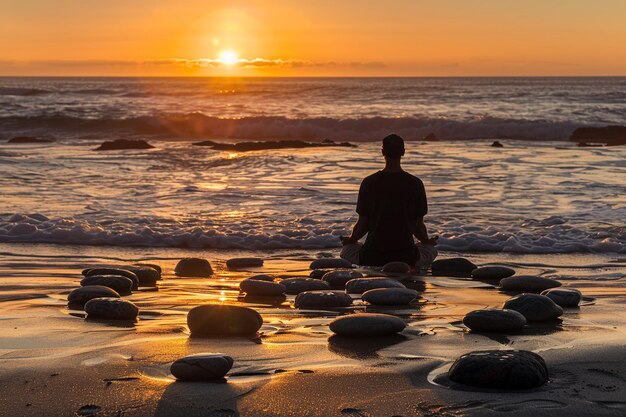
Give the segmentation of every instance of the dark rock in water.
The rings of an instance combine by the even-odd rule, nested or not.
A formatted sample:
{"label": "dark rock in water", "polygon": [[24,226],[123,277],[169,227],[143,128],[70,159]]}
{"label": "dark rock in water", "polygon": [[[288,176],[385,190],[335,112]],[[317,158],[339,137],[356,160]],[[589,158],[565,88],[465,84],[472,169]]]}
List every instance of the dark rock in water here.
{"label": "dark rock in water", "polygon": [[541,295],[545,295],[553,301],[558,305],[562,307],[577,307],[581,300],[582,296],[579,290],[572,289],[556,289],[548,289],[541,292]]}
{"label": "dark rock in water", "polygon": [[269,282],[273,282],[275,279],[274,277],[266,274],[258,274],[260,275],[255,275],[247,279],[254,280],[265,281]]}
{"label": "dark rock in water", "polygon": [[212,141],[204,141],[192,143],[195,146],[210,146],[213,150],[230,151],[243,152],[260,150],[283,149],[296,148],[294,149],[317,147],[356,147],[356,145],[347,142],[337,143],[332,141],[314,142],[307,142],[296,140],[285,140],[283,141],[247,142],[231,143],[220,143]]}
{"label": "dark rock in water", "polygon": [[121,295],[128,295],[132,294],[133,282],[128,278],[123,276],[115,275],[92,275],[87,277],[86,277],[81,280],[81,286],[91,286],[95,285],[104,286],[112,289]]}
{"label": "dark rock in water", "polygon": [[260,314],[252,309],[245,307],[230,305],[202,305],[194,308],[189,311],[187,318],[187,322],[192,335],[199,336],[230,335],[230,336],[255,334],[262,326],[263,320]]}
{"label": "dark rock in water", "polygon": [[282,295],[286,292],[286,287],[279,283],[265,281],[263,280],[247,279],[242,281],[239,286],[241,291],[247,293],[248,295],[263,296],[271,296]]}
{"label": "dark rock in water", "polygon": [[429,133],[422,139],[425,141],[438,141],[438,139],[434,133]]}
{"label": "dark rock in water", "polygon": [[547,367],[544,360],[538,355],[529,351],[507,350],[487,350],[472,352],[464,355],[455,361],[448,373],[450,380],[466,385],[486,388],[507,389],[528,389],[538,387],[548,382],[549,376]]}
{"label": "dark rock in water", "polygon": [[329,270],[321,269],[315,269],[311,271],[309,275],[310,278],[321,279],[326,273],[330,272]]}
{"label": "dark rock in water", "polygon": [[296,296],[294,304],[296,308],[304,309],[308,308],[309,309],[330,308],[345,307],[352,305],[352,299],[349,295],[342,291],[307,291],[301,293]]}
{"label": "dark rock in water", "polygon": [[95,298],[90,300],[84,305],[84,309],[88,316],[88,318],[111,319],[116,320],[136,320],[139,310],[136,305],[129,301],[115,298]]}
{"label": "dark rock in water", "polygon": [[342,316],[332,321],[329,325],[330,330],[340,336],[355,337],[376,337],[388,335],[400,332],[406,327],[406,323],[401,319],[395,316],[383,314],[367,313],[359,313]]}
{"label": "dark rock in water", "polygon": [[75,289],[68,294],[68,304],[71,306],[83,306],[87,302],[92,299],[97,298],[103,298],[107,297],[114,298],[120,298],[120,294],[108,287],[97,285],[89,285],[87,286],[83,286]]}
{"label": "dark rock in water", "polygon": [[263,259],[257,258],[233,258],[226,261],[227,268],[235,268],[256,267],[261,267],[264,263]]}
{"label": "dark rock in water", "polygon": [[330,285],[326,282],[318,279],[310,278],[289,278],[287,279],[283,279],[280,283],[285,286],[287,294],[295,295],[305,291],[326,290],[330,290]]}
{"label": "dark rock in water", "polygon": [[188,277],[206,277],[210,276],[214,273],[210,264],[206,259],[198,258],[185,258],[180,260],[177,264],[175,268],[175,273],[177,276]]}
{"label": "dark rock in water", "polygon": [[321,258],[313,261],[310,265],[310,269],[322,269],[343,268],[353,268],[353,265],[349,261],[339,258]]}
{"label": "dark rock in water", "polygon": [[503,147],[503,144],[498,141],[494,141],[490,146],[492,147],[496,147],[500,148]]}
{"label": "dark rock in water", "polygon": [[370,278],[358,278],[349,280],[345,285],[346,292],[352,294],[361,294],[369,290],[380,288],[406,288],[403,284],[398,281],[392,279],[379,277],[374,277]]}
{"label": "dark rock in water", "polygon": [[131,272],[135,274],[138,278],[140,286],[142,284],[152,285],[157,281],[161,279],[161,274],[155,269],[149,266],[146,265],[142,266],[133,266],[126,268]]}
{"label": "dark rock in water", "polygon": [[540,293],[547,289],[559,287],[561,283],[555,280],[547,278],[535,276],[514,276],[516,277],[505,278],[500,281],[500,288],[509,291],[514,291]]}
{"label": "dark rock in water", "polygon": [[534,294],[529,294],[523,293],[508,300],[504,303],[503,308],[518,311],[530,322],[539,322],[552,320],[560,317],[563,313],[562,308],[554,303],[551,299],[544,295]]}
{"label": "dark rock in water", "polygon": [[477,268],[471,272],[472,278],[481,279],[493,279],[495,280],[510,277],[515,274],[515,270],[507,267],[495,266],[488,266]]}
{"label": "dark rock in water", "polygon": [[100,275],[98,276],[109,275],[122,276],[127,278],[131,280],[133,284],[131,289],[135,290],[137,289],[140,281],[137,275],[133,272],[129,270],[120,268],[91,268],[83,271],[83,275],[86,277]]}
{"label": "dark rock in water", "polygon": [[118,139],[116,140],[103,142],[99,147],[95,149],[96,151],[119,150],[147,149],[151,149],[155,147],[144,140],[134,140]]}
{"label": "dark rock in water", "polygon": [[593,143],[601,143],[613,146],[620,145],[626,145],[626,126],[608,126],[604,127],[585,127],[576,129],[570,137],[570,141],[576,142]]}
{"label": "dark rock in water", "polygon": [[387,273],[395,273],[406,274],[410,272],[411,270],[411,266],[403,262],[390,262],[386,264],[382,267],[382,272]]}
{"label": "dark rock in water", "polygon": [[53,139],[49,139],[39,138],[27,136],[17,136],[7,141],[8,143],[17,144],[22,144],[43,143],[51,143],[55,141]]}
{"label": "dark rock in water", "polygon": [[448,259],[442,259],[436,260],[432,263],[431,267],[433,275],[442,275],[458,277],[470,277],[473,270],[477,268],[475,264],[464,258],[450,258]]}
{"label": "dark rock in water", "polygon": [[162,269],[160,265],[149,263],[139,263],[135,265],[141,267],[145,266],[150,267],[154,269],[160,274],[162,274]]}
{"label": "dark rock in water", "polygon": [[222,379],[232,367],[234,362],[230,356],[219,354],[200,353],[200,354],[190,355],[177,360],[171,365],[170,370],[173,376],[182,381],[209,381]]}
{"label": "dark rock in water", "polygon": [[347,270],[337,270],[326,273],[321,279],[326,282],[333,288],[344,288],[347,282],[353,279],[358,278],[362,278],[364,275],[357,271]]}
{"label": "dark rock in water", "polygon": [[406,305],[410,303],[418,297],[418,292],[412,289],[404,288],[378,288],[376,289],[372,289],[367,291],[362,294],[362,300],[374,305],[388,305],[392,306],[397,305]]}
{"label": "dark rock in water", "polygon": [[463,324],[474,331],[481,332],[515,332],[521,330],[526,324],[527,320],[522,314],[514,310],[485,309],[472,311],[464,316],[463,320]]}

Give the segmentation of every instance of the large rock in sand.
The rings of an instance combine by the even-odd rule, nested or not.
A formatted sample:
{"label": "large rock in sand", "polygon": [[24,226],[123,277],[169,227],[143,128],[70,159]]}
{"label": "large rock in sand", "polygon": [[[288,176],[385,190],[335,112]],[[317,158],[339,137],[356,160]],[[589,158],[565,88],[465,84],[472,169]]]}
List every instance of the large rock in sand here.
{"label": "large rock in sand", "polygon": [[214,274],[211,266],[209,262],[205,259],[199,258],[185,258],[180,260],[177,264],[175,268],[175,275],[183,277],[208,277]]}
{"label": "large rock in sand", "polygon": [[303,278],[296,277],[294,278],[289,278],[281,280],[280,283],[285,286],[287,294],[295,295],[306,291],[325,290],[330,290],[330,285],[326,282],[318,279],[310,278]]}
{"label": "large rock in sand", "polygon": [[562,307],[577,307],[580,302],[582,297],[581,292],[575,289],[563,289],[559,288],[557,289],[551,288],[553,289],[548,289],[541,292],[541,295],[545,295],[553,301],[558,305]]}
{"label": "large rock in sand", "polygon": [[245,280],[241,281],[239,286],[241,291],[246,293],[247,295],[260,296],[275,296],[282,295],[286,292],[286,287],[279,283],[271,282],[262,280],[250,279]]}
{"label": "large rock in sand", "polygon": [[473,311],[465,315],[463,319],[463,324],[472,330],[478,332],[515,332],[521,330],[526,324],[527,320],[522,314],[515,310],[499,309],[483,309]]}
{"label": "large rock in sand", "polygon": [[117,268],[92,268],[81,271],[85,277],[92,276],[101,275],[108,275],[123,276],[131,280],[133,283],[132,289],[135,290],[137,289],[140,282],[139,277],[133,272],[127,269]]}
{"label": "large rock in sand", "polygon": [[418,292],[412,289],[404,288],[379,288],[373,289],[367,291],[362,294],[362,300],[374,305],[383,305],[387,306],[404,305],[409,304],[418,297]]}
{"label": "large rock in sand", "polygon": [[340,317],[332,321],[329,325],[330,330],[340,336],[357,337],[375,337],[384,336],[400,332],[406,327],[406,323],[398,317],[384,314],[366,313],[359,313]]}
{"label": "large rock in sand", "polygon": [[394,261],[395,262],[390,262],[386,264],[382,267],[382,271],[383,273],[387,273],[408,274],[411,270],[411,266],[404,262]]}
{"label": "large rock in sand", "polygon": [[562,308],[554,303],[551,299],[544,295],[523,293],[508,300],[504,303],[503,308],[518,311],[530,322],[539,322],[553,320],[559,317],[563,314]]}
{"label": "large rock in sand", "polygon": [[322,280],[326,282],[333,288],[344,288],[347,282],[353,279],[358,278],[362,278],[363,274],[357,271],[347,270],[335,270],[327,273],[323,276]]}
{"label": "large rock in sand", "polygon": [[92,285],[104,286],[112,289],[121,295],[128,295],[132,294],[133,282],[128,278],[123,276],[113,275],[95,275],[91,276],[84,277],[80,282],[81,286],[94,286]]}
{"label": "large rock in sand", "polygon": [[507,350],[487,350],[472,352],[464,355],[455,361],[448,373],[450,380],[466,385],[478,387],[515,390],[528,389],[538,387],[548,382],[549,376],[547,367],[544,360],[538,355],[529,351]]}
{"label": "large rock in sand", "polygon": [[353,279],[347,282],[345,286],[346,288],[346,292],[352,294],[361,294],[369,290],[380,288],[406,288],[403,284],[398,281],[392,279],[379,277],[374,277],[370,278],[359,278]]}
{"label": "large rock in sand", "polygon": [[128,270],[136,275],[139,281],[139,285],[154,285],[156,281],[161,280],[161,273],[154,268],[146,265],[142,266],[135,266],[127,267],[127,271]]}
{"label": "large rock in sand", "polygon": [[352,305],[352,299],[349,295],[342,291],[308,291],[300,293],[296,296],[294,304],[296,308],[303,309],[315,309],[332,308],[347,307]]}
{"label": "large rock in sand", "polygon": [[464,277],[470,277],[473,270],[477,268],[475,264],[464,258],[451,258],[447,259],[439,259],[434,261],[431,266],[433,275],[443,276]]}
{"label": "large rock in sand", "polygon": [[321,258],[313,261],[310,265],[310,269],[314,270],[315,269],[323,269],[344,268],[353,268],[353,265],[349,261],[339,258]]}
{"label": "large rock in sand", "polygon": [[500,282],[500,286],[503,290],[512,291],[539,293],[547,289],[559,287],[561,283],[552,279],[536,276],[516,276],[503,279]]}
{"label": "large rock in sand", "polygon": [[257,258],[233,258],[226,261],[227,267],[233,269],[251,267],[261,267],[264,263],[263,259]]}
{"label": "large rock in sand", "polygon": [[97,285],[90,285],[88,286],[83,286],[75,289],[68,294],[68,304],[71,306],[81,307],[90,300],[96,298],[120,298],[120,294],[108,287]]}
{"label": "large rock in sand", "polygon": [[204,305],[195,307],[188,312],[187,321],[192,336],[210,336],[223,335],[228,336],[247,335],[256,333],[262,325],[263,320],[260,314],[254,310],[246,307],[227,305]]}
{"label": "large rock in sand", "polygon": [[136,320],[139,310],[135,304],[129,301],[115,298],[95,298],[88,301],[84,306],[84,310],[87,314],[88,318],[119,320]]}
{"label": "large rock in sand", "polygon": [[202,353],[187,356],[177,360],[171,365],[170,370],[173,376],[182,381],[210,381],[222,379],[232,367],[234,362],[232,357],[221,354]]}
{"label": "large rock in sand", "polygon": [[478,268],[472,271],[471,276],[476,279],[483,279],[494,280],[501,279],[513,276],[515,274],[515,270],[507,267],[497,266],[487,266]]}

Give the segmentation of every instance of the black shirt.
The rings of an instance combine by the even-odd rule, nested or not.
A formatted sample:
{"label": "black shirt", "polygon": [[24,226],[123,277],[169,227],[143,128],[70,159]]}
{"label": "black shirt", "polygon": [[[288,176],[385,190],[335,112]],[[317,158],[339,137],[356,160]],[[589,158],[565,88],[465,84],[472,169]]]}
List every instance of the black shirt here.
{"label": "black shirt", "polygon": [[412,232],[418,219],[427,214],[427,201],[424,186],[420,179],[406,172],[386,172],[380,171],[367,177],[362,181],[359,192],[356,211],[360,216],[366,216],[369,230],[366,240],[359,253],[359,263],[363,265],[380,266],[392,261],[402,261],[414,266],[419,256],[414,241]]}

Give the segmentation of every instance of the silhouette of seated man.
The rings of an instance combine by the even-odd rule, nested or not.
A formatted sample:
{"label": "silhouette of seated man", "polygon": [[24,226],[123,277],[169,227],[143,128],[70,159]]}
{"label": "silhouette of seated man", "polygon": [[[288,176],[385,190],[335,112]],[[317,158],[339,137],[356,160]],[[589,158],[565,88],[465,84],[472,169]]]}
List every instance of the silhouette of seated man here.
{"label": "silhouette of seated man", "polygon": [[[367,177],[362,181],[359,192],[356,210],[359,216],[350,236],[341,238],[343,245],[341,257],[355,264],[369,266],[382,266],[389,262],[400,261],[419,268],[427,268],[437,256],[437,236],[430,239],[423,219],[427,212],[427,201],[424,186],[421,180],[402,169],[400,160],[405,153],[404,141],[399,135],[391,134],[383,139],[382,154],[385,159],[385,168]],[[357,242],[367,234],[364,245]],[[420,243],[416,245],[414,235]]]}

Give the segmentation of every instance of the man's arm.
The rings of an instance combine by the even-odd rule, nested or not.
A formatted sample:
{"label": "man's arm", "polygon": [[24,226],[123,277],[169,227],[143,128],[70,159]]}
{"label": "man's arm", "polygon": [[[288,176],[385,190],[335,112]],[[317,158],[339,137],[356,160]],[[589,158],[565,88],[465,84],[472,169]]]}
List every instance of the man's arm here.
{"label": "man's arm", "polygon": [[413,234],[420,242],[424,244],[433,245],[433,246],[437,244],[437,237],[429,238],[427,229],[424,223],[423,217],[420,217],[416,222],[413,229]]}
{"label": "man's arm", "polygon": [[365,216],[359,215],[357,221],[353,227],[352,234],[348,237],[342,236],[341,240],[343,244],[353,244],[358,242],[361,238],[367,234],[369,230],[368,227],[367,217]]}

